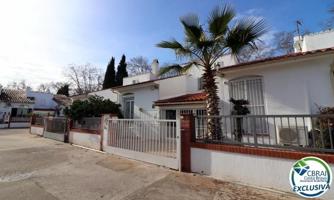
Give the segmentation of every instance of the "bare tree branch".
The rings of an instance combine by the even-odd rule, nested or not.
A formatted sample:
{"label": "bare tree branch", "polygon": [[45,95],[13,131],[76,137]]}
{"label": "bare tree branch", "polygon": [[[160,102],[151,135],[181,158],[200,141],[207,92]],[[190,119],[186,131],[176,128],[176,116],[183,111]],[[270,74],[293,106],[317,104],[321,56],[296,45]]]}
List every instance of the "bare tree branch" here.
{"label": "bare tree branch", "polygon": [[96,67],[95,67],[88,63],[89,64],[81,65],[73,65],[75,64],[70,65],[68,69],[64,72],[65,76],[67,77],[69,82],[73,88],[73,93],[76,94],[84,94],[102,89],[102,80],[103,74],[101,70]]}
{"label": "bare tree branch", "polygon": [[148,63],[148,59],[142,56],[138,56],[138,57],[131,58],[130,61],[127,66],[127,69],[131,75],[133,75],[145,73],[151,72],[151,67]]}

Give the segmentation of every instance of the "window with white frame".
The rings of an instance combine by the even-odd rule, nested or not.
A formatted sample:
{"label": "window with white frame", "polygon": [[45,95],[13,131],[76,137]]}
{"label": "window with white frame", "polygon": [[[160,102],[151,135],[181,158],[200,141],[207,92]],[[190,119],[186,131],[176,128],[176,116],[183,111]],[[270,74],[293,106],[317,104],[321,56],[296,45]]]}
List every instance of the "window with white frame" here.
{"label": "window with white frame", "polygon": [[[251,115],[264,115],[265,113],[263,86],[262,77],[256,76],[252,77],[248,77],[237,79],[230,81],[229,85],[230,93],[230,97],[237,100],[244,99],[249,101],[249,105],[246,105],[249,109]],[[266,123],[264,118],[253,118],[252,117],[253,121],[247,121],[247,130],[244,131],[248,132],[250,130],[256,130],[256,133],[263,134],[267,134],[267,130]]]}
{"label": "window with white frame", "polygon": [[230,92],[230,97],[235,99],[237,100],[244,99],[249,101],[249,103],[248,107],[252,115],[261,115],[265,114],[264,101],[263,88],[262,77],[255,76],[257,77],[248,77],[232,80],[229,82]]}
{"label": "window with white frame", "polygon": [[134,117],[134,96],[132,95],[125,95],[127,96],[123,96],[123,110],[124,118],[129,119],[133,119]]}

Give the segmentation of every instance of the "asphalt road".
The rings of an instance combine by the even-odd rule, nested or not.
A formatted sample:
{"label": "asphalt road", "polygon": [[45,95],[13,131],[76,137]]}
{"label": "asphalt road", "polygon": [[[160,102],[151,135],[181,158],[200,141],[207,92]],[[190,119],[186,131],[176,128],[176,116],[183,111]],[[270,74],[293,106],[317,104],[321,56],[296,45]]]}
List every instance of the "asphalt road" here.
{"label": "asphalt road", "polygon": [[189,200],[212,199],[217,200],[240,199],[281,199],[299,199],[289,194],[280,193],[216,180],[207,177],[191,174],[187,174],[140,162],[88,150],[36,136],[30,135],[26,129],[14,129],[8,130],[0,129],[0,199],[11,200],[31,199],[36,200],[51,200],[64,199],[68,200],[115,199],[139,200],[137,199],[164,200],[170,199],[177,200]]}

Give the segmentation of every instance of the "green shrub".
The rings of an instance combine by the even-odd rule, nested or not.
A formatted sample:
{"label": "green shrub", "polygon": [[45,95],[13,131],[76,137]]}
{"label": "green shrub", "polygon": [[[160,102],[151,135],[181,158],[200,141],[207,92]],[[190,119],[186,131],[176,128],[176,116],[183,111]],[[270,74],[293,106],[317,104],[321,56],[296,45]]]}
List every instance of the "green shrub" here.
{"label": "green shrub", "polygon": [[117,114],[119,118],[123,116],[122,115],[120,109],[120,105],[115,103],[108,99],[104,99],[103,97],[98,96],[94,95],[96,96],[91,96],[86,100],[82,100],[84,101],[78,100],[74,101],[72,105],[68,108],[65,109],[65,115],[70,118],[74,120],[80,120],[85,117],[99,117],[103,114]]}

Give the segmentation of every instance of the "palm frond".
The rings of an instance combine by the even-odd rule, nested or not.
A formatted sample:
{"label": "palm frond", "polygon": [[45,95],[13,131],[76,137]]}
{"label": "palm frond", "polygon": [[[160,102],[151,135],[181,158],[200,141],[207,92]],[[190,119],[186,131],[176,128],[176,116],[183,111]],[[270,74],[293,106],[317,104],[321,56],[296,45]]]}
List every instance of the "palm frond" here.
{"label": "palm frond", "polygon": [[223,7],[217,6],[211,13],[208,20],[209,30],[210,33],[213,39],[218,39],[225,35],[225,34],[228,29],[228,25],[235,16],[235,12],[233,8],[231,6],[227,5],[226,5]]}
{"label": "palm frond", "polygon": [[243,48],[248,47],[253,48],[251,49],[256,49],[256,41],[258,41],[262,35],[266,33],[268,29],[267,25],[263,19],[258,20],[254,18],[244,18],[237,22],[233,28],[229,31],[225,40],[225,46],[230,49],[231,53],[237,55]]}
{"label": "palm frond", "polygon": [[159,73],[160,76],[168,73],[174,71],[178,73],[181,73],[182,69],[182,67],[181,66],[177,64],[172,64],[174,65],[164,66],[166,67],[161,67]]}
{"label": "palm frond", "polygon": [[181,73],[185,73],[186,72],[195,64],[195,67],[196,65],[197,67],[196,62],[189,62],[183,65],[181,70],[180,71]]}
{"label": "palm frond", "polygon": [[186,42],[191,43],[196,45],[200,44],[201,41],[205,40],[205,35],[203,30],[199,23],[199,19],[197,15],[192,14],[180,18],[180,20],[184,28]]}
{"label": "palm frond", "polygon": [[196,65],[196,62],[192,61],[194,62],[189,62],[185,64],[182,65],[182,66],[178,64],[169,65],[164,67],[160,68],[159,74],[160,76],[171,72],[175,72],[179,74],[183,74],[187,72],[195,63]]}
{"label": "palm frond", "polygon": [[170,40],[172,41],[163,41],[157,44],[156,46],[162,48],[166,48],[171,49],[175,51],[176,55],[181,56],[186,56],[192,53],[191,52],[188,48],[185,47],[180,43],[174,39]]}

